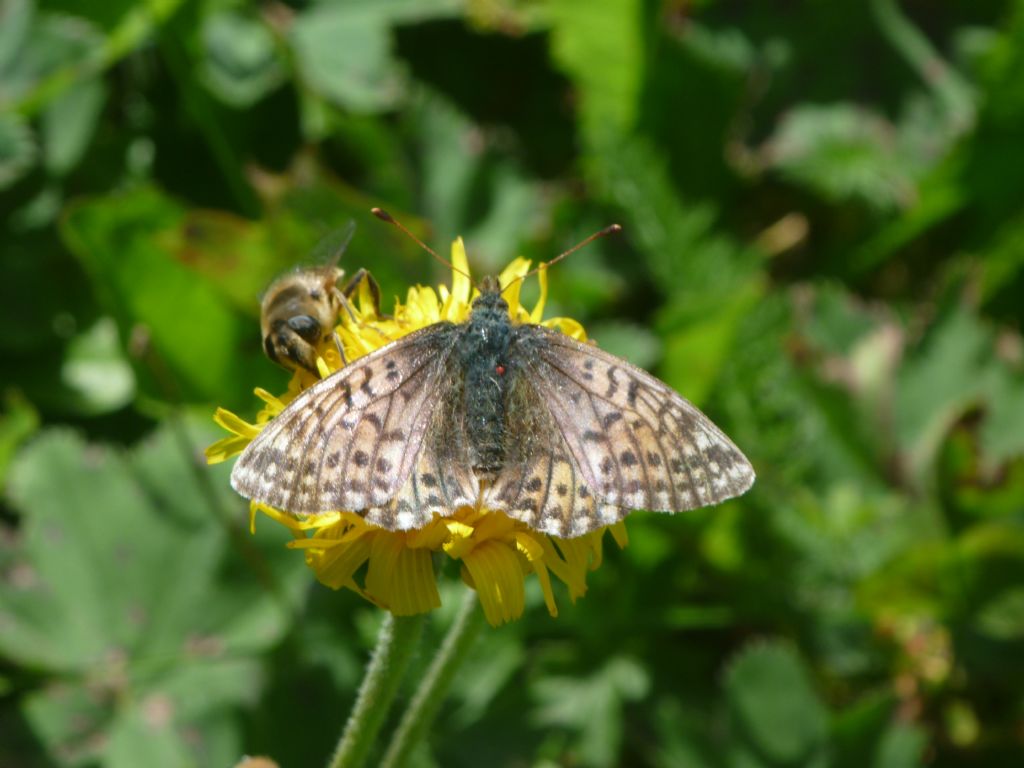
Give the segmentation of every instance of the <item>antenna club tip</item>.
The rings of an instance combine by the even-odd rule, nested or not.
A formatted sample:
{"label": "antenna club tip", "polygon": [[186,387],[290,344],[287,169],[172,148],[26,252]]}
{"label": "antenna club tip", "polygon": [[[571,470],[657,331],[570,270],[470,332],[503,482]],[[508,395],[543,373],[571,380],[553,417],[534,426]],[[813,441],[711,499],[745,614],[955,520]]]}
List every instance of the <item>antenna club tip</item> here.
{"label": "antenna club tip", "polygon": [[374,207],[371,209],[371,213],[378,218],[386,222],[393,223],[395,221],[389,213],[383,209],[378,207]]}
{"label": "antenna club tip", "polygon": [[604,230],[601,234],[608,235],[619,233],[623,230],[623,227],[619,224],[616,223],[609,226]]}

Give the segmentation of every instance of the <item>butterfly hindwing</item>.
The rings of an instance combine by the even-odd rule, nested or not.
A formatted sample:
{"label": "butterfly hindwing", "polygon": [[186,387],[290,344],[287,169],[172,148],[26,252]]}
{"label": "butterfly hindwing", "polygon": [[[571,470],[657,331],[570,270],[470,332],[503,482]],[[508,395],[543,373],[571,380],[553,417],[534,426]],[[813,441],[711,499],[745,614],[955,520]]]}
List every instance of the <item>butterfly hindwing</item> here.
{"label": "butterfly hindwing", "polygon": [[422,329],[357,360],[298,395],[283,412],[271,421],[244,451],[233,470],[231,480],[236,491],[253,500],[296,514],[309,514],[346,509],[386,508],[400,494],[418,461],[438,403],[438,385],[446,379],[447,361],[457,337],[456,325],[441,323]]}
{"label": "butterfly hindwing", "polygon": [[505,460],[501,470],[487,489],[484,499],[485,506],[502,511],[535,529],[563,537],[576,536],[617,521],[629,512],[596,499],[554,418],[543,395],[525,366],[515,365],[511,369],[505,433]]}

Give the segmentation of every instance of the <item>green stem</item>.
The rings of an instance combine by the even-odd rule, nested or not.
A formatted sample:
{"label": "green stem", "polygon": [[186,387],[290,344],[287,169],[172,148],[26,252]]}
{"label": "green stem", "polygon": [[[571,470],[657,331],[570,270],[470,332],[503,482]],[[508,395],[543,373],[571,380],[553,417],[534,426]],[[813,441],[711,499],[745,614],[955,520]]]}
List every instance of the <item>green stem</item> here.
{"label": "green stem", "polygon": [[974,122],[975,108],[971,87],[938,53],[927,38],[900,9],[897,0],[871,0],[871,8],[881,31],[895,49],[933,91],[942,102],[952,118],[955,129],[959,132],[967,129]]}
{"label": "green stem", "polygon": [[335,751],[327,768],[355,768],[362,765],[374,743],[418,643],[423,625],[423,616],[395,617],[388,613],[378,635],[377,644],[365,673],[357,699]]}
{"label": "green stem", "polygon": [[483,623],[483,612],[479,609],[476,592],[467,589],[462,605],[438,652],[402,718],[381,764],[381,768],[398,768],[404,764],[426,730],[432,723],[447,693],[459,665],[463,662]]}

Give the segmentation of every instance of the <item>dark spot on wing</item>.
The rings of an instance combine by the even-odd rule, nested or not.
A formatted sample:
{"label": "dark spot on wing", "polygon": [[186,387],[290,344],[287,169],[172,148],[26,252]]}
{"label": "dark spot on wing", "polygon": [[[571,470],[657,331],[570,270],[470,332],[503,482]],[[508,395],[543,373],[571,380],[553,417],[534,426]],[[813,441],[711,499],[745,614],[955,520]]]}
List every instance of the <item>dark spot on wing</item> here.
{"label": "dark spot on wing", "polygon": [[602,420],[602,425],[607,431],[614,423],[623,418],[622,414],[619,412],[613,412],[605,415]]}
{"label": "dark spot on wing", "polygon": [[627,402],[630,407],[636,406],[635,405],[639,387],[639,382],[635,379],[631,379],[627,389]]}

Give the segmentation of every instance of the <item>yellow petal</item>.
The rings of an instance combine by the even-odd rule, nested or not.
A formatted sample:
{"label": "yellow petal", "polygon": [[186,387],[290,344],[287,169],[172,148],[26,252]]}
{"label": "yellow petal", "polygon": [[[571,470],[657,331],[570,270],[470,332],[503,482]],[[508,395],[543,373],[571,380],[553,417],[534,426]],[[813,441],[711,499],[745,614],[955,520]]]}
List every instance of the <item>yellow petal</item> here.
{"label": "yellow petal", "polygon": [[587,341],[587,337],[582,325],[574,319],[558,317],[546,320],[541,323],[543,326],[557,330],[579,341],[583,342]]}
{"label": "yellow petal", "polygon": [[284,409],[284,404],[280,399],[263,388],[258,387],[254,389],[254,394],[265,403],[267,407],[263,410],[270,412],[275,415]]}
{"label": "yellow petal", "polygon": [[233,413],[219,406],[214,414],[213,421],[226,430],[236,435],[248,438],[250,440],[260,433],[260,428],[245,421]]}
{"label": "yellow petal", "polygon": [[537,577],[541,587],[547,609],[553,618],[558,616],[557,606],[555,601],[550,578],[544,559],[544,548],[531,534],[520,531],[515,534],[517,549],[524,554]]}
{"label": "yellow petal", "polygon": [[234,435],[219,440],[207,447],[204,452],[208,465],[220,463],[236,455],[240,454],[251,441],[252,438]]}
{"label": "yellow petal", "polygon": [[508,303],[510,315],[513,319],[519,320],[521,311],[520,296],[523,281],[522,278],[529,272],[530,261],[522,257],[517,257],[499,274],[499,284],[502,288],[502,294]]}
{"label": "yellow petal", "polygon": [[530,322],[536,324],[540,324],[543,317],[543,312],[546,302],[548,292],[547,269],[547,264],[540,264],[538,272],[538,279],[540,290],[539,298],[530,315]]}
{"label": "yellow petal", "polygon": [[440,606],[440,598],[436,585],[430,551],[425,549],[411,549],[407,547],[404,533],[382,532],[374,536],[365,583],[367,593],[376,598],[395,615],[403,616],[426,612]]}
{"label": "yellow petal", "polygon": [[411,548],[424,548],[438,551],[451,535],[443,520],[436,518],[422,529],[407,532],[407,545]]}
{"label": "yellow petal", "polygon": [[473,286],[469,276],[469,267],[463,240],[460,236],[453,242],[451,250],[451,261],[454,268],[453,273],[451,293],[447,299],[441,311],[442,318],[456,323],[464,316],[466,307],[468,307]]}
{"label": "yellow petal", "polygon": [[608,527],[616,543],[621,550],[627,547],[629,542],[625,521],[622,520]]}
{"label": "yellow petal", "polygon": [[375,536],[371,534],[361,536],[342,545],[308,553],[308,562],[320,582],[334,589],[346,587],[362,595],[363,591],[355,582],[354,574],[371,556]]}
{"label": "yellow petal", "polygon": [[523,575],[519,557],[509,545],[491,539],[474,548],[463,560],[477,592],[488,623],[494,626],[516,619],[522,614],[525,602]]}
{"label": "yellow petal", "polygon": [[577,560],[571,561],[563,555],[564,551],[561,545],[570,540],[553,539],[549,537],[544,537],[540,540],[544,550],[544,561],[546,565],[568,588],[570,599],[574,602],[579,597],[583,596],[587,592],[586,579],[587,568]]}

